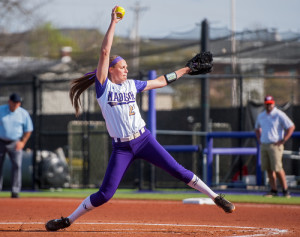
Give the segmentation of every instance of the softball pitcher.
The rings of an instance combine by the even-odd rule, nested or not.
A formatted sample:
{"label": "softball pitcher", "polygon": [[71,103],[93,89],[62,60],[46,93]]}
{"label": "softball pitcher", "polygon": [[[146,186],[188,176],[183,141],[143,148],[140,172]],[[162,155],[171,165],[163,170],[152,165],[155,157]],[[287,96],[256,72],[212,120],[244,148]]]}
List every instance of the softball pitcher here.
{"label": "softball pitcher", "polygon": [[120,56],[110,56],[110,53],[116,25],[123,18],[117,18],[116,13],[116,7],[112,9],[110,25],[103,40],[98,64],[97,68],[94,72],[88,73],[82,77],[74,80],[70,90],[70,97],[78,117],[79,114],[81,93],[93,84],[95,85],[97,99],[107,126],[108,133],[112,138],[113,149],[103,182],[98,192],[92,194],[85,199],[72,214],[65,218],[51,220],[47,222],[45,226],[47,231],[56,231],[70,226],[77,219],[88,211],[100,206],[110,200],[116,191],[121,180],[125,172],[133,161],[137,159],[143,159],[164,170],[178,179],[184,182],[189,186],[207,195],[220,207],[229,214],[235,210],[235,206],[222,196],[215,193],[199,178],[195,174],[181,166],[157,141],[145,127],[145,123],[141,116],[136,100],[137,93],[163,87],[175,81],[179,78],[186,74],[204,74],[210,72],[212,67],[212,55],[208,52],[196,55],[193,59],[189,60],[186,66],[173,72],[148,81],[131,80],[127,79],[128,70],[126,61]]}

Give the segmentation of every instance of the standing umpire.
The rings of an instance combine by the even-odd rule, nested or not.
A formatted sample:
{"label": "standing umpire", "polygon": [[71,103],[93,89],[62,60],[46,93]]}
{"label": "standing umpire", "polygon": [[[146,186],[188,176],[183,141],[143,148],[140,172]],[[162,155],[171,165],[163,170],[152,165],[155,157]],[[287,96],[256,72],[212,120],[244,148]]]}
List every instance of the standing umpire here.
{"label": "standing umpire", "polygon": [[3,175],[2,171],[5,158],[5,154],[7,153],[12,163],[12,171],[11,176],[12,180],[11,197],[14,198],[18,198],[21,190],[22,180],[22,151],[26,143],[30,137],[33,130],[33,126],[32,121],[29,114],[25,109],[21,107],[22,98],[18,94],[14,93],[9,96],[8,104],[0,106],[0,190],[2,190],[3,180]]}
{"label": "standing umpire", "polygon": [[291,136],[295,128],[294,124],[288,116],[282,111],[276,108],[274,98],[271,96],[266,96],[264,102],[265,107],[265,111],[261,112],[258,116],[256,121],[255,128],[257,139],[261,145],[261,165],[262,169],[267,171],[271,188],[270,192],[264,196],[269,197],[278,196],[276,178],[277,176],[282,186],[283,192],[283,196],[289,198],[290,196],[286,179],[285,172],[283,168],[282,162],[282,158],[284,149],[284,145]]}

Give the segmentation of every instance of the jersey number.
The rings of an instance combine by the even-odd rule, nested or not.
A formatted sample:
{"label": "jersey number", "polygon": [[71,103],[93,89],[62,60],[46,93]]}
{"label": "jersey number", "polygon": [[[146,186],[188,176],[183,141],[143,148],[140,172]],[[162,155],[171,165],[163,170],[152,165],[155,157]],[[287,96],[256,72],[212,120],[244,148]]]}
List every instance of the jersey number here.
{"label": "jersey number", "polygon": [[129,108],[129,116],[135,115],[134,109],[135,109],[134,105],[130,105]]}

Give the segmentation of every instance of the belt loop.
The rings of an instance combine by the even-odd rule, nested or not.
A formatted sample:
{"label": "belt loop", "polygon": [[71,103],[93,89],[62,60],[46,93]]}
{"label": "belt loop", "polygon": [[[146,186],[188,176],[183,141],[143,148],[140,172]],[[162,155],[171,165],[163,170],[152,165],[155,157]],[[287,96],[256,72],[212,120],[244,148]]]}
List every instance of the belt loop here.
{"label": "belt loop", "polygon": [[141,135],[145,132],[145,128],[144,127],[139,130],[140,135]]}

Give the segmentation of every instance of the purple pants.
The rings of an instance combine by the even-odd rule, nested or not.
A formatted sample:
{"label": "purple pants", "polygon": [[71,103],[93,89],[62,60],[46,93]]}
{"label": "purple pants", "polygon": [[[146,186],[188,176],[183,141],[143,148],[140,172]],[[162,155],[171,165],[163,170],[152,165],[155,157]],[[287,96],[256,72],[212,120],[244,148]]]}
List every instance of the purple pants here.
{"label": "purple pants", "polygon": [[112,198],[117,189],[124,174],[132,162],[137,159],[143,159],[158,167],[159,167],[166,171],[171,175],[187,184],[192,180],[194,173],[186,169],[177,162],[157,141],[152,135],[149,130],[145,129],[145,132],[139,137],[128,142],[113,142],[113,150],[108,165],[104,179],[99,191],[90,196],[91,204],[96,207],[100,206]]}

